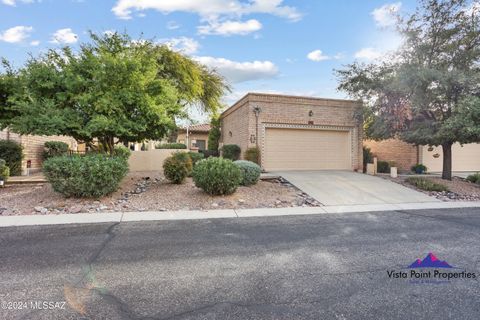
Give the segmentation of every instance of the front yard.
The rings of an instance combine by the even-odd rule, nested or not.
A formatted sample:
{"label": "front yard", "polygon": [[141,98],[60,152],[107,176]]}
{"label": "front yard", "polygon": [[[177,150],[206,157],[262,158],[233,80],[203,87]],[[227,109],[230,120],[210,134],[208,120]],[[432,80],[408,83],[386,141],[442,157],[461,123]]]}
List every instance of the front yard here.
{"label": "front yard", "polygon": [[289,207],[320,205],[296,188],[285,182],[277,179],[269,181],[260,181],[255,185],[247,187],[240,186],[235,193],[227,196],[211,196],[193,185],[192,179],[188,177],[184,184],[171,184],[160,172],[132,172],[122,182],[119,190],[112,194],[97,200],[91,199],[66,198],[52,190],[50,184],[18,185],[10,185],[0,191],[0,215],[53,214],[91,212],[146,211],[226,209]]}

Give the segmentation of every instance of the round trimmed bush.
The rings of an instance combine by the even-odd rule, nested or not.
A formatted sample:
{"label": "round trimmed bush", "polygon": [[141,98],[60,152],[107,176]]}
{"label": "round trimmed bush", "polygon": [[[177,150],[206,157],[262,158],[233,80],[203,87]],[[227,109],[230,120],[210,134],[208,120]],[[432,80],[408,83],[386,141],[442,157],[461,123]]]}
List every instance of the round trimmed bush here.
{"label": "round trimmed bush", "polygon": [[14,141],[10,140],[0,140],[0,158],[5,160],[7,166],[9,167],[11,176],[16,176],[21,175],[22,170],[23,148],[20,144]]}
{"label": "round trimmed bush", "polygon": [[98,198],[114,192],[119,188],[120,183],[128,172],[128,163],[125,158],[105,155],[106,154],[91,154],[83,156],[64,156],[51,158],[45,161],[43,165],[43,171],[47,179],[51,184],[54,190],[68,197],[91,197]]}
{"label": "round trimmed bush", "polygon": [[199,161],[205,158],[205,155],[203,153],[195,152],[188,152],[189,157],[190,156],[192,163],[193,166]]}
{"label": "round trimmed bush", "polygon": [[0,180],[4,181],[4,183],[6,183],[10,175],[10,171],[8,166],[6,164],[5,160],[1,159],[0,160]]}
{"label": "round trimmed bush", "polygon": [[58,156],[64,156],[68,154],[69,146],[67,143],[60,141],[48,141],[44,143],[44,150],[42,156],[44,161],[50,158]]}
{"label": "round trimmed bush", "polygon": [[226,195],[234,193],[242,180],[242,173],[238,166],[235,165],[232,161],[227,159],[210,157],[209,158],[198,162],[193,169],[193,179],[196,186],[202,189],[207,193],[213,195]]}
{"label": "round trimmed bush", "polygon": [[189,174],[191,170],[192,166],[191,160],[186,152],[187,158],[185,159],[177,154],[167,158],[163,164],[164,174],[167,179],[175,184],[179,184],[183,183],[185,179]]}
{"label": "round trimmed bush", "polygon": [[240,159],[241,149],[238,145],[234,144],[227,144],[222,147],[222,157],[234,161]]}
{"label": "round trimmed bush", "polygon": [[120,157],[124,158],[124,159],[128,160],[131,155],[131,150],[128,148],[124,146],[119,145],[114,148],[114,155]]}
{"label": "round trimmed bush", "polygon": [[249,161],[243,160],[239,160],[234,162],[234,164],[240,168],[242,172],[242,181],[239,183],[244,186],[248,186],[256,184],[259,180],[261,173],[261,168],[256,163]]}

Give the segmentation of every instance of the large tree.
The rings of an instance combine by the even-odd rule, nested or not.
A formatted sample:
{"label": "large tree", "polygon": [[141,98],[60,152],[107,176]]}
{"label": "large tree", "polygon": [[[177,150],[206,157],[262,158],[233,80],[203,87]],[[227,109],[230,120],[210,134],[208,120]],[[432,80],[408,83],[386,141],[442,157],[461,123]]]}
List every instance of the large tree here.
{"label": "large tree", "polygon": [[480,2],[463,0],[423,0],[415,13],[408,17],[398,19],[397,29],[404,39],[403,45],[396,51],[376,63],[364,64],[356,62],[337,72],[340,83],[338,88],[365,102],[366,135],[378,139],[397,137],[412,144],[441,146],[443,151],[443,179],[451,179],[452,163],[452,145],[457,142],[462,143],[480,142]]}
{"label": "large tree", "polygon": [[57,135],[66,135],[90,144],[95,140],[100,141],[108,152],[112,152],[115,142],[140,141],[147,139],[160,139],[175,127],[175,118],[187,116],[187,108],[193,105],[199,106],[202,111],[216,113],[220,106],[220,99],[227,88],[222,77],[186,56],[173,51],[167,47],[148,40],[135,41],[125,34],[112,33],[99,36],[91,33],[91,41],[81,45],[78,53],[69,47],[58,50],[50,50],[44,55],[30,58],[22,69],[14,70],[7,65],[0,79],[0,108],[2,112],[0,119],[0,126],[22,134]]}

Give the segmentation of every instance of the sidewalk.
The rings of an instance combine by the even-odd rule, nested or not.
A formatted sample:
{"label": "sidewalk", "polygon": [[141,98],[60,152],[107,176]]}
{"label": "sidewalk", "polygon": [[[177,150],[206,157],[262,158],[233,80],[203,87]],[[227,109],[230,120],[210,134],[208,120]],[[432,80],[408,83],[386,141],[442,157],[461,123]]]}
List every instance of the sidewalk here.
{"label": "sidewalk", "polygon": [[194,220],[199,219],[236,218],[276,216],[313,215],[319,214],[368,212],[383,211],[413,210],[436,209],[457,208],[480,207],[480,202],[425,202],[423,203],[381,204],[371,205],[326,206],[322,207],[300,207],[278,208],[238,209],[195,211],[140,212],[120,212],[77,214],[47,215],[7,216],[0,216],[0,227],[24,226],[69,224],[131,222],[140,221]]}

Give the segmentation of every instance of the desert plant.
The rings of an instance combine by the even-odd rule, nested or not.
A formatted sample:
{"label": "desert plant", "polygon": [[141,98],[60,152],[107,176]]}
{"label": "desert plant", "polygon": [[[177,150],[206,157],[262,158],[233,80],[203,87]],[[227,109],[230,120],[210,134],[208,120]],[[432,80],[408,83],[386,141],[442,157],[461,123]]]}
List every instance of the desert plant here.
{"label": "desert plant", "polygon": [[422,174],[426,173],[427,169],[427,167],[425,165],[421,164],[417,164],[411,167],[411,171],[416,173],[417,174]]}
{"label": "desert plant", "polygon": [[20,143],[10,140],[0,140],[0,158],[5,160],[6,164],[9,168],[11,176],[17,176],[21,174],[22,168],[21,164],[23,157],[23,149]]}
{"label": "desert plant", "polygon": [[377,164],[377,172],[380,173],[390,173],[390,163],[386,161],[378,161]]}
{"label": "desert plant", "polygon": [[[184,182],[189,173],[186,162],[178,157],[172,156],[164,160],[163,167],[165,177],[171,182],[176,184],[180,184]],[[191,161],[188,157],[188,159],[191,166]]]}
{"label": "desert plant", "polygon": [[448,191],[448,189],[445,185],[437,183],[425,178],[414,177],[410,177],[405,180],[405,181],[409,183],[422,190],[429,191],[438,191],[436,192]]}
{"label": "desert plant", "polygon": [[43,169],[45,176],[52,186],[55,191],[60,193],[67,197],[91,197],[98,198],[109,194],[117,190],[122,180],[128,172],[128,164],[125,158],[121,157],[110,156],[103,154],[90,154],[82,156],[63,156],[50,158],[44,162]]}
{"label": "desert plant", "polygon": [[480,172],[478,172],[473,174],[472,174],[468,176],[467,176],[466,180],[471,182],[474,183],[480,184]]}
{"label": "desert plant", "polygon": [[10,175],[10,171],[8,166],[6,165],[6,161],[2,159],[0,159],[0,180],[6,183]]}
{"label": "desert plant", "polygon": [[212,157],[207,159],[199,161],[195,166],[193,170],[193,179],[196,186],[202,189],[207,193],[213,195],[225,195],[234,193],[242,181],[242,173],[238,166],[237,166],[230,160],[222,158],[216,158]]}
{"label": "desert plant", "polygon": [[245,160],[253,162],[257,164],[261,163],[260,162],[260,151],[258,147],[252,147],[250,148],[249,148],[245,151],[244,156]]}
{"label": "desert plant", "polygon": [[44,143],[44,149],[42,155],[42,157],[44,161],[52,157],[60,156],[64,156],[68,154],[69,146],[67,143],[60,141],[48,141]]}
{"label": "desert plant", "polygon": [[192,152],[188,152],[189,157],[190,156],[192,163],[193,166],[199,161],[205,158],[205,155],[202,153]]}
{"label": "desert plant", "polygon": [[120,157],[121,157],[128,160],[131,155],[131,153],[130,149],[124,146],[116,146],[114,149],[114,155]]}
{"label": "desert plant", "polygon": [[187,149],[187,147],[185,144],[179,143],[168,143],[164,144],[157,144],[155,148],[158,149]]}
{"label": "desert plant", "polygon": [[248,186],[256,184],[259,180],[261,174],[261,170],[260,166],[253,162],[244,160],[239,160],[234,162],[234,164],[240,168],[242,172],[242,181],[239,183],[244,186]]}
{"label": "desert plant", "polygon": [[239,159],[241,152],[241,150],[239,146],[235,144],[227,144],[229,145],[225,145],[221,148],[222,152],[222,157],[230,160],[235,161]]}
{"label": "desert plant", "polygon": [[373,155],[370,148],[366,147],[363,147],[363,170],[364,174],[366,172],[366,168],[368,163],[372,163],[373,161]]}

